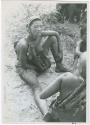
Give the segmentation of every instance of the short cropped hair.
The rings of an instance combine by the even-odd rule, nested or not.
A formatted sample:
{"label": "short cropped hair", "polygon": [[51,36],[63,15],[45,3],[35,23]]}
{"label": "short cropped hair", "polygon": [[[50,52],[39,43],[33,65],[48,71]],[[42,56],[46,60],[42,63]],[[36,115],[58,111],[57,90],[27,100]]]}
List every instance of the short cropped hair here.
{"label": "short cropped hair", "polygon": [[40,17],[36,16],[34,16],[30,18],[30,21],[28,25],[29,29],[31,26],[34,22],[35,21],[37,20],[41,21]]}

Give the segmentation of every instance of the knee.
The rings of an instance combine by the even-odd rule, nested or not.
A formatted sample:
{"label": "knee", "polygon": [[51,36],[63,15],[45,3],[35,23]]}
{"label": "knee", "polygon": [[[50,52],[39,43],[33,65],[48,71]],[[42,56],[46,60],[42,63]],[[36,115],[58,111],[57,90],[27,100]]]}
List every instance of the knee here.
{"label": "knee", "polygon": [[78,77],[73,74],[68,72],[69,73],[65,73],[62,78],[62,87],[65,88],[70,89],[68,90],[73,90],[77,87],[79,86],[79,82],[77,78]]}
{"label": "knee", "polygon": [[57,44],[57,40],[56,36],[51,36],[50,39],[51,46],[53,44]]}
{"label": "knee", "polygon": [[20,75],[21,79],[25,81],[32,89],[39,88],[39,82],[37,78],[35,76],[31,75],[31,76],[27,74],[24,74]]}
{"label": "knee", "polygon": [[63,80],[71,76],[73,74],[69,72],[65,72],[67,73],[62,74],[62,78]]}

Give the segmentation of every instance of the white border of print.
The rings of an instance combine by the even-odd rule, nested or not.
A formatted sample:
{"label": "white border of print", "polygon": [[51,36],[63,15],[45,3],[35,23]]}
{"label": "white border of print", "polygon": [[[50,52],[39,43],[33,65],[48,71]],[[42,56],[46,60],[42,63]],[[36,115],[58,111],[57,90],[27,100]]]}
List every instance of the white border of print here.
{"label": "white border of print", "polygon": [[[90,93],[90,78],[89,73],[90,75],[90,69],[89,71],[90,67],[90,64],[89,66],[90,62],[90,41],[89,43],[90,39],[89,35],[90,31],[90,11],[89,7],[90,9],[90,4],[89,0],[88,1],[84,0],[79,1],[77,0],[71,1],[73,0],[65,0],[67,1],[61,0],[56,0],[55,2],[66,3],[87,3],[88,7],[87,20],[87,33],[88,31],[87,39],[88,43],[87,41],[87,51],[88,49],[87,56],[87,118],[86,123],[59,123],[61,122],[57,123],[43,123],[49,125],[50,124],[57,124],[55,125],[62,124],[60,125],[65,124],[65,125],[68,124],[70,125],[71,124],[84,125],[85,124],[89,125],[90,123],[90,117],[89,119],[90,115],[90,95],[89,97]],[[2,41],[1,43],[2,39],[2,33],[1,24],[2,24],[0,19],[0,70],[2,67],[1,68],[2,64],[1,60],[2,56],[1,58],[2,53],[1,55],[2,43],[1,45]],[[1,114],[2,110],[1,112],[2,106],[2,97],[4,96],[1,96],[2,92],[3,94],[2,89],[2,85],[0,84],[0,100],[1,98],[0,103],[0,124],[2,124],[2,112]],[[52,1],[48,0],[45,1],[45,0],[38,1],[38,0],[35,1],[31,0],[33,3],[34,2],[43,2],[41,1],[45,2],[49,2],[47,1],[51,2],[54,2],[54,1],[55,0],[50,0]],[[3,16],[1,10],[1,0],[0,2],[0,17],[2,17]],[[0,82],[1,84],[1,77],[2,73],[1,75],[1,69],[0,72]],[[25,2],[26,1],[30,1],[30,0],[20,0],[19,1],[21,1]],[[37,125],[42,124],[42,123],[37,123]],[[33,124],[34,123],[30,124],[33,125]],[[6,0],[9,1],[11,0]],[[17,2],[19,0],[16,1]],[[12,1],[15,1],[14,0]]]}

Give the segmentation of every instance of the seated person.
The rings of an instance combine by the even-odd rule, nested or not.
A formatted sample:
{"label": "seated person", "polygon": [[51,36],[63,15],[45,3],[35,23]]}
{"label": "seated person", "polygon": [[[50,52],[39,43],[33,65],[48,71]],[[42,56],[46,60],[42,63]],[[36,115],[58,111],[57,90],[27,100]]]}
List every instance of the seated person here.
{"label": "seated person", "polygon": [[65,72],[68,70],[63,66],[62,62],[63,56],[62,50],[60,45],[59,47],[60,40],[59,35],[59,33],[55,31],[48,31],[44,30],[44,26],[40,18],[38,17],[32,17],[30,20],[29,24],[27,26],[28,36],[27,36],[23,38],[19,41],[14,44],[14,46],[17,56],[18,64],[17,62],[16,68],[18,73],[21,78],[22,79],[31,86],[33,93],[35,101],[42,114],[45,115],[48,111],[48,109],[45,100],[40,99],[39,94],[41,91],[41,87],[37,76],[44,72],[45,71],[50,68],[51,64],[46,52],[49,48],[51,51],[53,56],[56,63],[56,72]]}

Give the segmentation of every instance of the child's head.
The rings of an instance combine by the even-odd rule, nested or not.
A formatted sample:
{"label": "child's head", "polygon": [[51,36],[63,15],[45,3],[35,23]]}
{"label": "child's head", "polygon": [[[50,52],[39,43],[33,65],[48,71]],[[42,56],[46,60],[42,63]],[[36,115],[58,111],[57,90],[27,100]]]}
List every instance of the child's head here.
{"label": "child's head", "polygon": [[86,42],[87,35],[87,31],[85,23],[81,28],[80,33],[82,41]]}

